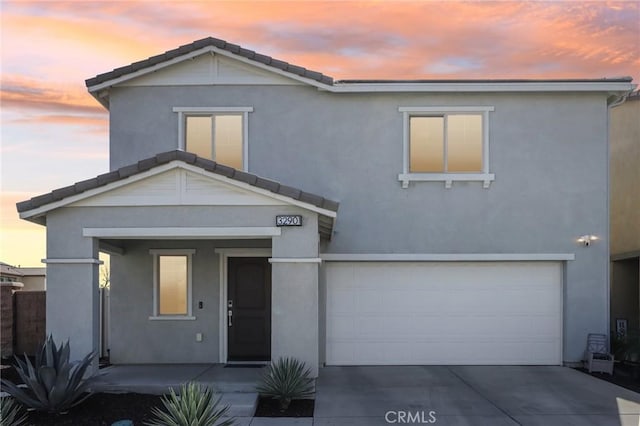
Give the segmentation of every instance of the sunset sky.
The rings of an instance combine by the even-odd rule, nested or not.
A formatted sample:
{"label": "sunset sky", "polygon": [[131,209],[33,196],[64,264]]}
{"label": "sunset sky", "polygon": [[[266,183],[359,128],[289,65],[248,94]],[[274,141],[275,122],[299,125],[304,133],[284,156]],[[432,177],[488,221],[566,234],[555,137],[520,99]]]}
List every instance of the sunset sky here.
{"label": "sunset sky", "polygon": [[14,203],[108,171],[108,113],[87,92],[83,80],[207,36],[216,37],[342,79],[367,78],[551,78],[631,76],[640,80],[640,2],[632,1],[485,2],[387,1],[354,2],[336,1],[257,1],[165,1],[76,1],[1,1],[1,172],[0,261],[25,266],[39,266],[45,255],[44,228],[18,219]]}

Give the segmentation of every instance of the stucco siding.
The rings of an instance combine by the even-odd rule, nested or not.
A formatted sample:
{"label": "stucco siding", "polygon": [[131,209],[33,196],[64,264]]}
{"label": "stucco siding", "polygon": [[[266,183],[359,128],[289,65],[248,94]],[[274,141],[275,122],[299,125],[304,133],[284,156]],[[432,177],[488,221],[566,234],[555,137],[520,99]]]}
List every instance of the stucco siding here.
{"label": "stucco siding", "polygon": [[[123,250],[124,254],[111,256],[110,353],[112,363],[205,363],[220,362],[220,298],[221,290],[220,259],[215,248],[268,248],[273,245],[272,256],[281,258],[298,257],[317,258],[319,240],[317,214],[292,206],[156,206],[152,207],[71,207],[59,209],[48,216],[48,257],[86,259],[97,258],[97,239],[84,237],[82,228],[191,227],[273,227],[276,214],[299,214],[303,216],[303,227],[283,228],[281,235],[272,239],[216,240],[152,240],[126,239],[109,242]],[[92,335],[86,330],[97,317],[97,264],[61,265],[49,265],[48,328],[63,338],[70,337],[85,353],[97,346],[97,337],[93,340],[83,338]],[[301,339],[307,343],[295,353],[310,362],[315,372],[318,350],[317,332],[309,328],[317,320],[317,265],[302,268],[293,264],[277,264],[272,284],[275,292],[286,292],[285,298],[279,296],[274,304],[274,312],[298,325],[307,324],[292,330],[280,327],[272,329],[272,339],[282,347],[291,348]],[[149,249],[196,249],[192,262],[192,313],[196,320],[150,320],[153,313],[153,258]],[[71,300],[78,301],[75,310],[59,309]],[[300,284],[298,297],[286,289]],[[89,320],[71,324],[70,315]],[[202,342],[196,342],[196,333],[202,333]],[[316,288],[315,292],[308,292],[309,286]]]}
{"label": "stucco siding", "polygon": [[[587,333],[608,331],[608,184],[607,107],[605,94],[591,93],[331,94],[303,86],[197,86],[193,87],[121,87],[111,90],[111,168],[178,147],[178,118],[172,107],[242,106],[254,108],[248,115],[249,141],[249,171],[341,202],[332,240],[321,245],[324,253],[575,253],[575,260],[566,262],[564,286],[564,360],[572,363],[581,360]],[[403,114],[397,111],[400,106],[494,106],[489,115],[489,170],[496,177],[487,190],[478,182],[454,182],[452,189],[445,189],[444,182],[413,182],[403,190],[397,176],[402,172],[402,142]],[[237,216],[224,218],[226,226],[258,226],[240,211]],[[601,238],[589,247],[579,246],[575,240],[586,233]],[[150,222],[162,220],[149,213]]]}
{"label": "stucco siding", "polygon": [[[585,232],[606,236],[606,204],[607,182],[606,105],[604,97],[596,94],[476,94],[454,95],[328,94],[306,87],[217,87],[117,88],[112,93],[111,135],[112,141],[111,168],[177,147],[178,118],[172,106],[252,106],[255,110],[249,116],[249,171],[338,200],[341,204],[335,234],[327,248],[328,252],[499,252],[572,251],[574,238]],[[398,106],[491,105],[496,109],[490,113],[490,171],[497,176],[489,189],[483,189],[480,183],[456,183],[447,191],[440,182],[414,183],[403,190],[396,176],[402,171],[402,117]]]}
{"label": "stucco siding", "polygon": [[[125,246],[126,254],[122,256],[113,256],[111,262],[111,331],[110,354],[112,363],[206,363],[219,362],[219,311],[220,277],[219,266],[212,242],[208,241],[129,241]],[[153,257],[149,254],[149,250],[159,248],[182,248],[195,249],[192,268],[192,305],[194,320],[149,320],[153,314]],[[202,342],[196,342],[196,333],[202,333]],[[199,309],[197,304],[203,301],[203,308]]]}

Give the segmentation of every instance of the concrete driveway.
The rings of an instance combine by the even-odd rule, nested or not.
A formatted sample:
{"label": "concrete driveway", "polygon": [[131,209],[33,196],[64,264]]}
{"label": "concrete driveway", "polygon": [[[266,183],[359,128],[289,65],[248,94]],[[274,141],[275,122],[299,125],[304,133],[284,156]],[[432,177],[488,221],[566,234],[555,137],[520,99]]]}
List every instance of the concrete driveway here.
{"label": "concrete driveway", "polygon": [[488,366],[408,366],[404,367],[329,367],[321,369],[317,382],[316,403],[313,425],[358,425],[417,424],[491,426],[511,425],[616,426],[639,425],[640,407],[640,394],[625,389],[568,368],[560,367]]}

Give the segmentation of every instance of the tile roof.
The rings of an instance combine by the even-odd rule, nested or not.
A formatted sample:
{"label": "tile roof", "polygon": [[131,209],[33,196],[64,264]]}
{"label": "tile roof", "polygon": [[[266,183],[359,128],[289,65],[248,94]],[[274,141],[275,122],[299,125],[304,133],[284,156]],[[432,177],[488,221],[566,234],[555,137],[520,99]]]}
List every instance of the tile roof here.
{"label": "tile roof", "polygon": [[323,83],[329,85],[333,85],[333,78],[316,71],[311,70],[264,55],[258,53],[252,50],[245,49],[238,45],[229,43],[224,40],[211,37],[207,37],[165,52],[114,70],[104,73],[98,75],[85,81],[87,87],[91,87],[122,76],[165,62],[180,56],[211,46],[271,67],[296,75]]}
{"label": "tile roof", "polygon": [[118,181],[173,161],[179,161],[199,167],[209,172],[224,176],[231,179],[245,183],[258,188],[324,209],[337,212],[339,203],[317,195],[267,179],[220,164],[184,151],[175,150],[158,154],[155,156],[87,180],[82,181],[27,200],[16,204],[18,212],[23,212],[38,208],[53,202],[59,201],[65,198]]}

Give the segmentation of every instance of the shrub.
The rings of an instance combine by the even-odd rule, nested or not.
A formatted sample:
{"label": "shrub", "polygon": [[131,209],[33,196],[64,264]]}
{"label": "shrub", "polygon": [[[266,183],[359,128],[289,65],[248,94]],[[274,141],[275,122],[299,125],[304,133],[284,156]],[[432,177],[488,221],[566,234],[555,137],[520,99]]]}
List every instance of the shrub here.
{"label": "shrub", "polygon": [[12,398],[8,397],[4,397],[0,399],[0,426],[19,426],[24,424],[27,418],[26,413],[22,412],[22,407]]}
{"label": "shrub", "polygon": [[230,426],[234,424],[233,418],[220,421],[222,417],[226,415],[229,409],[229,406],[220,407],[221,395],[215,395],[213,391],[209,388],[196,383],[187,383],[181,387],[179,397],[172,388],[169,395],[163,396],[162,401],[165,411],[157,407],[152,410],[152,414],[156,418],[144,424],[151,426]]}
{"label": "shrub", "polygon": [[91,395],[86,393],[92,377],[85,379],[84,376],[87,369],[91,364],[95,356],[93,352],[84,357],[81,361],[69,362],[70,348],[68,341],[58,347],[55,343],[52,336],[49,336],[36,356],[35,364],[32,364],[28,357],[24,356],[24,361],[16,357],[17,365],[16,370],[26,387],[20,387],[9,381],[2,378],[1,383],[16,400],[31,409],[53,413],[63,412],[80,403]]}
{"label": "shrub", "polygon": [[305,363],[293,358],[280,358],[270,364],[256,389],[262,395],[270,397],[279,401],[280,411],[285,411],[289,406],[292,400],[308,398],[313,395],[314,389],[313,380],[310,376],[310,369],[305,367]]}

